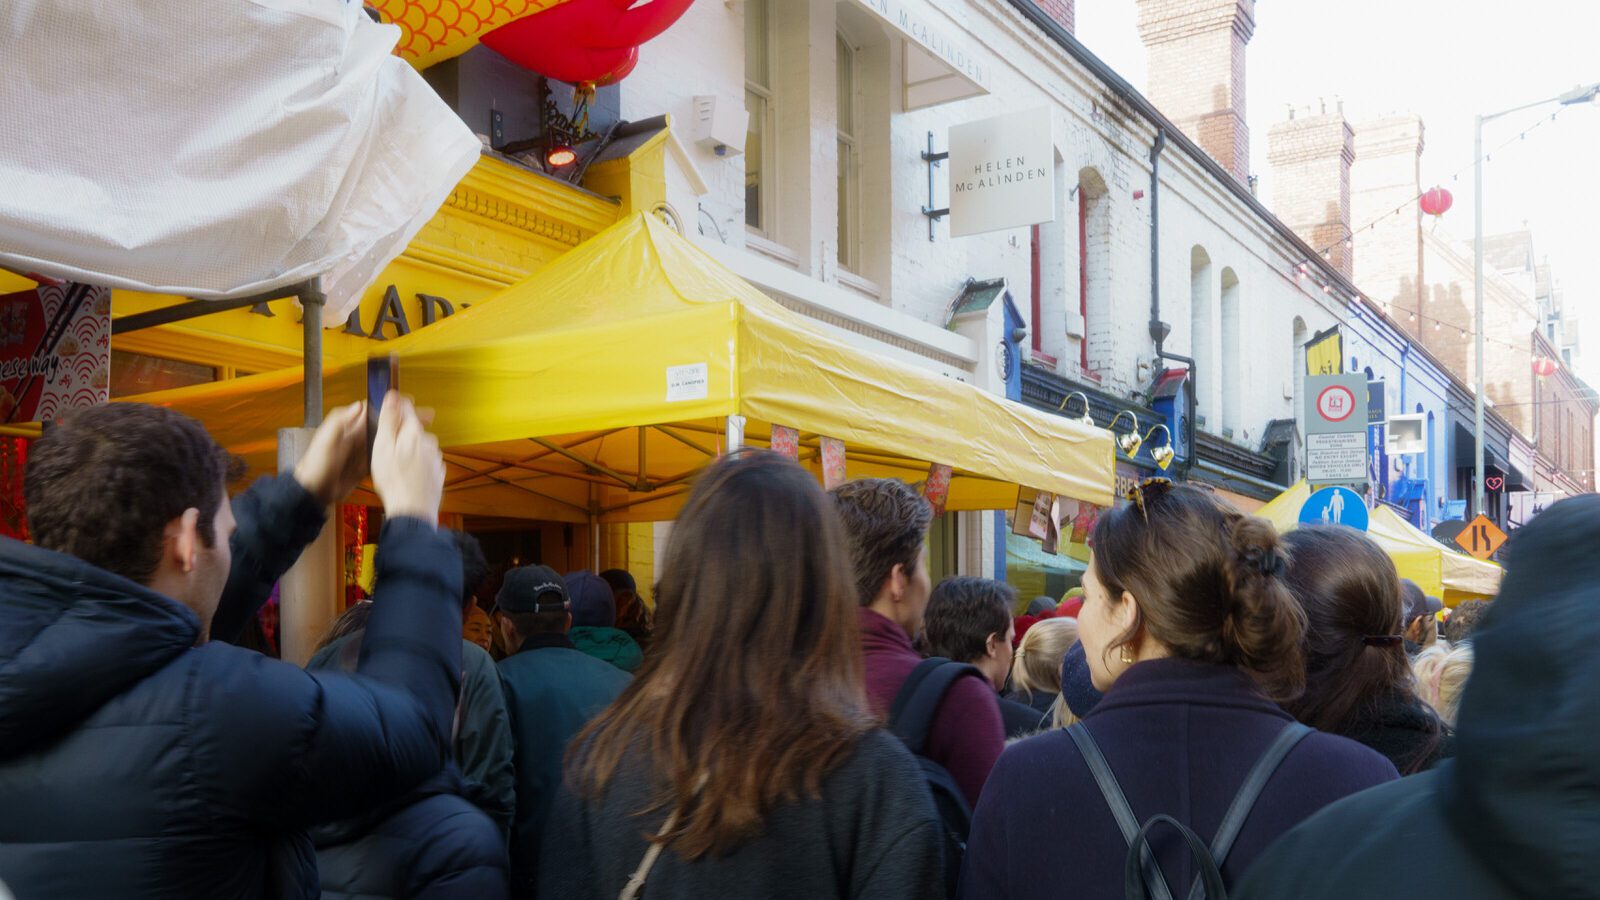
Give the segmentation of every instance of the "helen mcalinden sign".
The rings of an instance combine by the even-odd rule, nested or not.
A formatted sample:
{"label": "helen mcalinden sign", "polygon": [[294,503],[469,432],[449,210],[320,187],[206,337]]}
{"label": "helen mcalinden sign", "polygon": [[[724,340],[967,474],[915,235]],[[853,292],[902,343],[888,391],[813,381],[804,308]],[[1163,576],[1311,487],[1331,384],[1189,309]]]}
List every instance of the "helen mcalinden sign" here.
{"label": "helen mcalinden sign", "polygon": [[1056,206],[1051,112],[1047,108],[1008,114],[949,128],[949,182],[950,227],[952,236],[963,236],[1053,221]]}

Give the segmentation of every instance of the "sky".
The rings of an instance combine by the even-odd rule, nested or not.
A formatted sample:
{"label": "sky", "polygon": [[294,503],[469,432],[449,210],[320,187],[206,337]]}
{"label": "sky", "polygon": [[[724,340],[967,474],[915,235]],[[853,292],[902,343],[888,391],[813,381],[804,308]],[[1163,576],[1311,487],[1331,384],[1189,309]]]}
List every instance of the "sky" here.
{"label": "sky", "polygon": [[[1417,112],[1424,120],[1423,189],[1438,183],[1452,192],[1455,204],[1436,226],[1469,244],[1473,235],[1473,117],[1556,96],[1577,84],[1600,83],[1600,0],[1522,0],[1515,4],[1482,0],[1344,0],[1338,4],[1287,0],[1258,0],[1255,32],[1247,51],[1247,117],[1251,133],[1251,161],[1264,200],[1272,206],[1271,174],[1267,161],[1267,131],[1294,106],[1303,109],[1342,99],[1351,123],[1395,112]],[[1582,316],[1584,352],[1577,371],[1592,387],[1600,385],[1600,230],[1600,103],[1567,107],[1551,104],[1488,123],[1485,130],[1485,234],[1528,227],[1534,232],[1535,254],[1548,257],[1569,313]],[[1076,36],[1143,93],[1147,85],[1146,55],[1137,35],[1135,0],[1076,0]]]}

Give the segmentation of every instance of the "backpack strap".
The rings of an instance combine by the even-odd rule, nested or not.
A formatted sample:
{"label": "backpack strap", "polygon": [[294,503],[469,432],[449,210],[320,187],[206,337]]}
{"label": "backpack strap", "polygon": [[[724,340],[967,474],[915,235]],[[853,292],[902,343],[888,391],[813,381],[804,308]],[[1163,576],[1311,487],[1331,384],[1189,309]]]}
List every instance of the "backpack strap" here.
{"label": "backpack strap", "polygon": [[[1220,870],[1232,846],[1267,782],[1291,750],[1313,730],[1298,721],[1290,721],[1280,732],[1247,775],[1224,816],[1214,837],[1210,852],[1216,868]],[[1199,900],[1202,888],[1201,880],[1198,875],[1189,894],[1189,900]]]}
{"label": "backpack strap", "polygon": [[891,706],[887,723],[888,729],[916,755],[924,755],[935,714],[944,695],[958,678],[969,675],[979,675],[978,670],[971,665],[955,663],[943,657],[931,657],[918,663],[899,689]]}
{"label": "backpack strap", "polygon": [[[1142,835],[1141,828],[1121,788],[1097,743],[1081,721],[1067,728],[1067,733],[1073,740],[1096,782],[1131,852]],[[1171,893],[1163,875],[1156,866],[1146,847],[1141,847],[1136,855],[1144,864],[1150,895],[1159,900],[1171,900]],[[1130,866],[1136,853],[1129,852]]]}
{"label": "backpack strap", "polygon": [[[1142,854],[1148,851],[1149,832],[1157,825],[1166,824],[1172,826],[1185,841],[1193,859],[1201,871],[1194,890],[1205,890],[1205,896],[1214,900],[1226,900],[1226,890],[1217,865],[1203,842],[1193,831],[1173,817],[1165,814],[1159,814],[1150,818],[1136,834],[1124,865],[1124,898],[1136,898],[1149,895],[1143,893],[1139,860]],[[1166,888],[1163,880],[1160,887]]]}

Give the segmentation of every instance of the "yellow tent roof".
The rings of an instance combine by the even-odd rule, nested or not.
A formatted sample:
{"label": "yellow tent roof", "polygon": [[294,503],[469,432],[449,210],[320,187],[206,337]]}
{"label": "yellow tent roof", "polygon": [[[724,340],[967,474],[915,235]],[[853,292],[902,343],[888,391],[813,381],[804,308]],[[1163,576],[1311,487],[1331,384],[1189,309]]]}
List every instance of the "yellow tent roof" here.
{"label": "yellow tent roof", "polygon": [[[851,478],[882,474],[918,482],[933,461],[954,467],[949,509],[1012,509],[1023,486],[1102,505],[1113,502],[1113,443],[1109,432],[1024,407],[958,381],[886,359],[841,342],[820,325],[775,303],[654,217],[642,214],[623,220],[496,296],[381,348],[399,354],[401,388],[438,412],[434,427],[451,463],[446,508],[457,512],[581,521],[596,512],[602,521],[667,520],[677,511],[693,473],[723,449],[725,417],[747,417],[747,444],[764,445],[774,423],[800,429],[803,461],[820,472],[818,436],[844,440]],[[272,468],[276,429],[300,420],[300,369],[288,370],[128,399],[169,405],[202,420],[223,445],[263,469]],[[364,397],[364,360],[330,360],[324,377],[329,406]]]}
{"label": "yellow tent roof", "polygon": [[[1401,577],[1413,581],[1427,594],[1440,597],[1451,607],[1466,599],[1491,597],[1498,591],[1503,569],[1497,564],[1478,560],[1465,554],[1452,551],[1406,521],[1388,507],[1380,506],[1370,511],[1368,534],[1393,560]],[[1299,512],[1311,492],[1306,482],[1301,480],[1255,513],[1271,521],[1280,532],[1294,529],[1299,523]]]}

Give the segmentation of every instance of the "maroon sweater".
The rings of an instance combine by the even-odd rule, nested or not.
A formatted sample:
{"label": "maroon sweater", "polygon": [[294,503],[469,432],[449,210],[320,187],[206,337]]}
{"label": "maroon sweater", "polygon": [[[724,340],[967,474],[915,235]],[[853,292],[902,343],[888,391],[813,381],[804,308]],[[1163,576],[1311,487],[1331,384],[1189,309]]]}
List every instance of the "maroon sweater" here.
{"label": "maroon sweater", "polygon": [[[948,770],[975,809],[985,781],[1004,747],[1004,732],[996,694],[982,678],[960,678],[953,684],[939,706],[930,734],[926,756]],[[865,675],[868,698],[875,715],[886,717],[899,688],[921,659],[903,628],[868,608],[859,609],[859,622],[865,656]]]}

